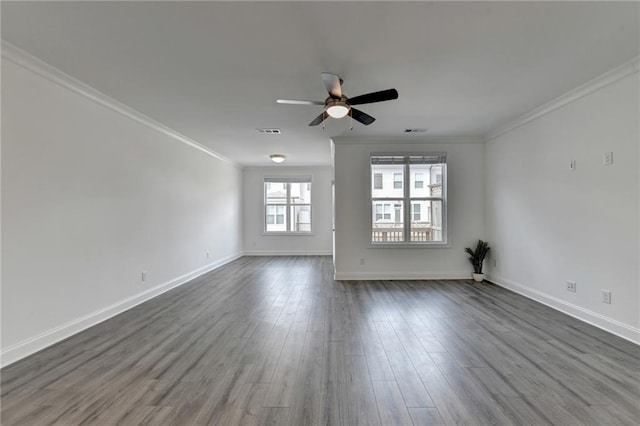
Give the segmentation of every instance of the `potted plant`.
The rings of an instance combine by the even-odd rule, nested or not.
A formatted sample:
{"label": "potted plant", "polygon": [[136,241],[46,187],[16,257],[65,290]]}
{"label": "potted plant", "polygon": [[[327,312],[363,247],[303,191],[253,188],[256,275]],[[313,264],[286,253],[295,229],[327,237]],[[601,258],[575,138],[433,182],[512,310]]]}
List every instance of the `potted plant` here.
{"label": "potted plant", "polygon": [[482,282],[486,275],[482,272],[484,260],[488,253],[490,249],[488,242],[483,241],[479,240],[474,251],[470,248],[465,248],[465,251],[470,255],[469,260],[473,266],[474,271],[473,276],[474,281],[478,282]]}

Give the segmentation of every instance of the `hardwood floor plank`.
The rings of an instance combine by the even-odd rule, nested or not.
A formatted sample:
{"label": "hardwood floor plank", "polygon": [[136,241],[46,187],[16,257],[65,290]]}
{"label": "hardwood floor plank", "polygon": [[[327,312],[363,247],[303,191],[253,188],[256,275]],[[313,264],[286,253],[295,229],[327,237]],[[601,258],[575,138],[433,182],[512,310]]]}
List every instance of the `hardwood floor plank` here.
{"label": "hardwood floor plank", "polygon": [[409,356],[400,352],[395,352],[388,355],[390,364],[392,368],[397,383],[407,407],[433,407],[435,406],[429,394],[423,385],[422,381],[417,373]]}
{"label": "hardwood floor plank", "polygon": [[379,355],[371,355],[366,357],[367,363],[369,369],[369,373],[372,381],[392,381],[396,379],[388,359],[387,356]]}
{"label": "hardwood floor plank", "polygon": [[414,426],[439,426],[446,425],[445,421],[441,416],[436,408],[409,408],[408,410],[412,420]]}
{"label": "hardwood floor plank", "polygon": [[380,420],[376,401],[365,358],[363,357],[345,357],[346,385],[345,397],[347,398],[348,422],[349,425],[380,425]]}
{"label": "hardwood floor plank", "polygon": [[379,414],[382,425],[413,425],[412,421],[399,388],[395,381],[374,381],[373,386]]}
{"label": "hardwood floor plank", "polygon": [[476,426],[481,424],[552,425],[637,425],[640,418],[640,347],[492,284],[476,284],[469,280],[402,281],[334,281],[332,259],[320,256],[278,257],[243,257],[1,370],[0,422],[3,426],[80,425],[261,425],[356,425],[435,424]]}

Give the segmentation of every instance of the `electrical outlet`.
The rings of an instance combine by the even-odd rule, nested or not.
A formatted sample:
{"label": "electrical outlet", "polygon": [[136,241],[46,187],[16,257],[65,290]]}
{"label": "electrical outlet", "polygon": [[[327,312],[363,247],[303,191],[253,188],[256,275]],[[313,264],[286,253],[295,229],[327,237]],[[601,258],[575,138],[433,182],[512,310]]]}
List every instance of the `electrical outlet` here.
{"label": "electrical outlet", "polygon": [[567,280],[566,283],[566,287],[567,291],[574,292],[578,291],[577,290],[577,285],[575,281]]}
{"label": "electrical outlet", "polygon": [[365,260],[364,258],[360,258],[360,265],[365,265]]}
{"label": "electrical outlet", "polygon": [[142,271],[141,276],[141,281],[143,282],[147,281],[148,276],[148,272],[146,271]]}
{"label": "electrical outlet", "polygon": [[210,254],[207,250],[206,255],[207,260],[209,257],[210,259]]}
{"label": "electrical outlet", "polygon": [[602,293],[602,302],[607,304],[611,304],[611,292],[608,290],[604,290],[603,288]]}
{"label": "electrical outlet", "polygon": [[604,155],[603,159],[603,163],[605,166],[612,165],[613,163],[613,152],[605,152]]}

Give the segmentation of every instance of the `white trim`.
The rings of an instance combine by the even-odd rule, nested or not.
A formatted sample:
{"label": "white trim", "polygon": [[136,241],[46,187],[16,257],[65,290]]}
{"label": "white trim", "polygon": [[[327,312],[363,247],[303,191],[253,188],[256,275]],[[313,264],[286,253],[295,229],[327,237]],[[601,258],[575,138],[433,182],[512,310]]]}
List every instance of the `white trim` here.
{"label": "white trim", "polygon": [[380,243],[374,243],[370,242],[368,248],[373,249],[449,249],[453,246],[448,242],[408,242],[390,243],[386,242]]}
{"label": "white trim", "polygon": [[613,319],[550,295],[527,287],[523,285],[505,278],[497,276],[491,274],[487,274],[487,280],[509,290],[552,308],[563,313],[589,324],[637,344],[640,344],[640,329]]}
{"label": "white trim", "polygon": [[484,138],[484,142],[489,142],[528,123],[554,111],[568,104],[578,100],[602,88],[614,83],[619,80],[640,71],[640,57],[637,57],[571,90],[549,102],[523,115],[516,119],[498,127],[487,133]]}
{"label": "white trim", "polygon": [[4,367],[50,346],[117,315],[190,281],[197,277],[242,257],[242,253],[237,253],[204,266],[198,269],[118,302],[97,311],[93,312],[22,341],[7,348],[0,353],[0,367]]}
{"label": "white trim", "polygon": [[275,250],[245,250],[243,256],[330,256],[333,254],[329,249],[328,251],[322,250],[311,251],[307,250],[296,251],[288,250],[281,251]]}
{"label": "white trim", "polygon": [[3,40],[1,46],[1,56],[6,59],[60,86],[84,97],[100,105],[110,109],[152,129],[185,144],[217,159],[238,167],[236,163],[230,159],[158,122],[126,105],[114,99],[43,61],[33,56],[19,48]]}
{"label": "white trim", "polygon": [[468,270],[463,272],[457,271],[431,271],[427,272],[343,272],[334,274],[334,280],[340,281],[345,280],[450,280],[471,279],[471,274]]}
{"label": "white trim", "polygon": [[[280,237],[285,236],[315,236],[315,232],[304,232],[300,231],[296,232],[292,231],[291,232],[283,231],[263,231],[261,235],[267,237],[272,236],[276,236]],[[304,206],[304,203],[300,205]]]}
{"label": "white trim", "polygon": [[[397,136],[373,136],[348,137],[338,136],[332,138],[333,143],[337,145],[352,144],[380,145],[399,144],[417,144],[421,145],[428,144],[440,144],[444,145],[457,144],[480,144],[484,142],[483,136],[456,136],[436,137],[404,138]],[[394,151],[394,153],[402,153],[402,151]]]}

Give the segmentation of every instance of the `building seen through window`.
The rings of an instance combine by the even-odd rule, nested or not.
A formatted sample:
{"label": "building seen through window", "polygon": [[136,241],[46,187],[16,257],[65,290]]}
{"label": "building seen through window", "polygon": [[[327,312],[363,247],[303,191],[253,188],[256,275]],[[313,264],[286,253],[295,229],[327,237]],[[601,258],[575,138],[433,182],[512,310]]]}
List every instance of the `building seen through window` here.
{"label": "building seen through window", "polygon": [[371,157],[371,167],[372,185],[371,189],[372,215],[372,243],[446,243],[445,209],[446,157],[442,154],[425,154],[423,155],[375,155]]}
{"label": "building seen through window", "polygon": [[264,179],[264,224],[266,233],[307,233],[311,232],[311,184],[310,177],[291,178],[287,177],[281,178],[275,177]]}

